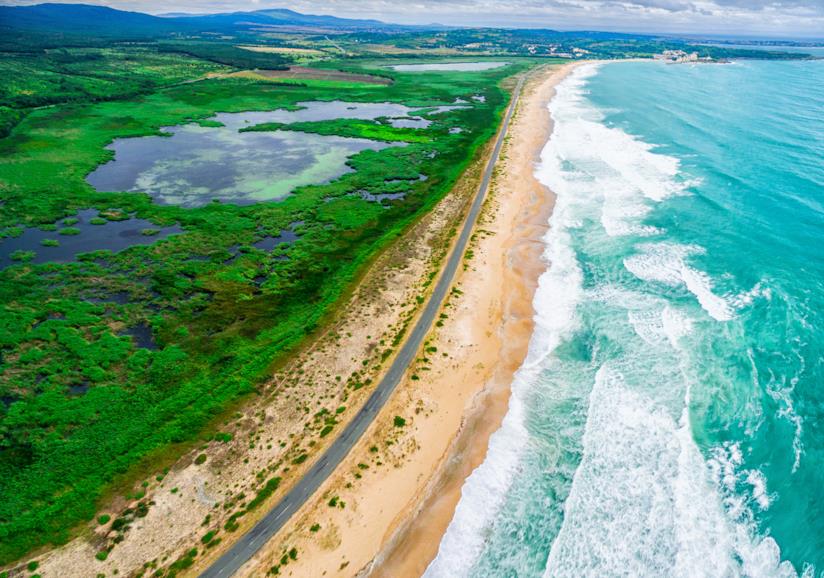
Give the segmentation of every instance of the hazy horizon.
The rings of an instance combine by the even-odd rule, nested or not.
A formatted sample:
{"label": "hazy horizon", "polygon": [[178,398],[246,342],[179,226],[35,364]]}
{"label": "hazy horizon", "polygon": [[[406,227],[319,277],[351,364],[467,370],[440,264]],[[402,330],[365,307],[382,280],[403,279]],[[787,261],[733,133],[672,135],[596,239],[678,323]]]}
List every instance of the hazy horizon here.
{"label": "hazy horizon", "polygon": [[[468,0],[425,1],[401,3],[384,0],[331,0],[324,2],[312,0],[293,0],[286,4],[256,0],[221,0],[217,2],[202,0],[111,0],[107,1],[74,1],[58,3],[86,3],[153,14],[180,13],[198,14],[285,8],[308,14],[320,14],[351,18],[377,19],[389,23],[422,25],[435,24],[459,26],[545,28],[564,30],[597,30],[634,33],[750,38],[824,39],[824,0],[786,0],[782,2],[763,0]],[[1,5],[16,6],[40,4],[44,2],[25,0],[0,1]]]}

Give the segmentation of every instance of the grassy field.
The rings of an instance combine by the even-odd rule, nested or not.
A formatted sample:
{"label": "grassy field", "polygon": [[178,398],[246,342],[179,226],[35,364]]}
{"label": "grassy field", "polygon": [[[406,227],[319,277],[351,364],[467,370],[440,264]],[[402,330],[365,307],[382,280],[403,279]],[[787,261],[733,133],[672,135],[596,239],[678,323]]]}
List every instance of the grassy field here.
{"label": "grassy field", "polygon": [[[97,251],[68,264],[22,262],[0,271],[0,555],[0,562],[10,561],[43,544],[64,542],[75,525],[96,515],[96,504],[115,478],[125,476],[145,457],[208,433],[209,421],[265,381],[273,364],[321,324],[366,261],[448,192],[475,150],[493,134],[508,97],[498,83],[527,65],[526,61],[482,73],[391,73],[370,63],[324,63],[331,67],[393,76],[391,86],[311,80],[289,83],[235,77],[199,80],[205,73],[227,71],[220,52],[206,61],[200,44],[173,56],[155,50],[98,48],[69,50],[71,74],[37,57],[11,56],[0,61],[5,77],[18,79],[3,88],[2,103],[8,110],[25,110],[25,116],[0,143],[0,237],[15,237],[28,227],[67,231],[79,209],[97,208],[103,220],[138,216],[161,227],[177,223],[186,232],[117,253]],[[364,151],[349,159],[353,171],[330,183],[303,187],[283,201],[242,206],[213,203],[195,209],[153,204],[149,195],[137,193],[97,193],[84,177],[113,154],[104,147],[115,138],[159,134],[160,127],[207,119],[215,113],[290,108],[302,101],[396,102],[416,107],[450,104],[460,97],[471,105],[432,117],[428,129],[393,128],[383,121],[331,121],[288,125],[289,130],[405,142],[407,146]],[[254,247],[254,243],[292,229],[299,240],[266,251]],[[147,327],[152,341],[141,345],[129,333]],[[368,200],[369,196],[403,192],[403,197],[384,203]],[[135,85],[122,85],[115,78],[124,65]],[[79,82],[73,93],[64,82]],[[35,75],[14,74],[33,68]],[[270,55],[241,51],[256,58]]]}

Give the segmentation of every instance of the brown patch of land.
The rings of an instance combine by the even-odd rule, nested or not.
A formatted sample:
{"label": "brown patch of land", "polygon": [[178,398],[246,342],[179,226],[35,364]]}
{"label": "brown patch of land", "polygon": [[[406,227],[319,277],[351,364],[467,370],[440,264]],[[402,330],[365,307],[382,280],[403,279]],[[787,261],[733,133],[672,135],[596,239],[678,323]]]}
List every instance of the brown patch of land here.
{"label": "brown patch of land", "polygon": [[324,51],[314,49],[274,46],[259,46],[239,45],[238,48],[254,52],[264,53],[285,54],[297,56],[322,56],[326,54]]}
{"label": "brown patch of land", "polygon": [[341,71],[296,66],[292,66],[285,70],[262,70],[244,71],[227,74],[216,74],[211,76],[221,76],[255,78],[273,80],[317,80],[360,83],[380,85],[389,85],[393,83],[392,79],[366,74],[360,74]]}

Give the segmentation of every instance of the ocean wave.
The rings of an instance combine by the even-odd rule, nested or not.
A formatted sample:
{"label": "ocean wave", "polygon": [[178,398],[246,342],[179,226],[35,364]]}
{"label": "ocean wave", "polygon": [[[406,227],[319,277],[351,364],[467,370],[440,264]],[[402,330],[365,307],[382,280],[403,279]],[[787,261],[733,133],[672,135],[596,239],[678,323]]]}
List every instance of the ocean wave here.
{"label": "ocean wave", "polygon": [[624,259],[624,266],[639,279],[658,282],[672,286],[683,285],[696,297],[700,305],[710,316],[719,321],[727,321],[733,318],[734,306],[723,297],[715,294],[712,289],[712,281],[709,275],[688,265],[686,261],[689,256],[705,254],[705,250],[700,246],[672,243],[639,244],[637,254]]}
{"label": "ocean wave", "polygon": [[[584,441],[584,455],[565,506],[564,523],[548,556],[545,577],[614,576],[705,576],[796,577],[792,564],[781,561],[779,549],[772,538],[757,538],[748,517],[746,505],[734,489],[739,480],[749,481],[753,489],[749,499],[768,507],[766,481],[753,470],[742,475],[734,467],[742,462],[738,448],[731,448],[710,468],[693,440],[688,411],[688,388],[681,418],[676,421],[665,409],[627,383],[619,365],[605,364],[598,372],[591,395]],[[733,488],[722,496],[719,487]]]}
{"label": "ocean wave", "polygon": [[[701,182],[683,175],[679,159],[659,153],[655,147],[604,123],[604,115],[588,101],[586,87],[597,66],[581,67],[559,85],[550,108],[555,127],[535,175],[556,193],[556,204],[545,239],[548,270],[540,278],[534,301],[536,324],[526,361],[516,374],[509,409],[501,429],[492,436],[486,460],[466,481],[454,517],[425,576],[437,578],[502,574],[559,576],[735,576],[788,578],[797,575],[773,538],[759,535],[754,513],[771,509],[775,498],[765,475],[758,468],[744,468],[740,445],[721,446],[705,457],[695,442],[690,413],[691,386],[701,379],[691,349],[707,326],[714,331],[732,331],[737,325],[697,324],[705,315],[692,304],[692,297],[711,318],[726,323],[760,299],[770,300],[773,293],[765,280],[740,293],[731,274],[713,277],[696,265],[708,251],[698,244],[659,240],[670,232],[645,222],[652,210],[671,197],[687,194]],[[792,405],[792,379],[763,389],[780,405],[781,416],[791,421],[797,416]],[[547,385],[578,390],[577,404],[541,407],[541,388]],[[550,482],[523,483],[522,477],[548,478],[558,473],[538,469],[558,467],[551,451],[566,452],[565,474]],[[560,420],[568,435],[563,446],[541,420]],[[579,412],[580,420],[571,428],[556,411]],[[801,455],[801,421],[796,432],[796,468]],[[757,371],[752,375],[756,392],[760,387]],[[546,492],[529,497],[525,489]],[[662,290],[659,284],[684,291]]]}
{"label": "ocean wave", "polygon": [[[550,221],[550,227],[543,240],[545,244],[544,259],[551,265],[540,277],[533,303],[535,311],[535,327],[525,362],[515,375],[509,407],[500,429],[491,436],[486,459],[467,479],[462,488],[460,501],[440,545],[438,553],[423,575],[431,578],[468,576],[484,547],[485,534],[503,505],[509,487],[518,470],[521,456],[529,442],[529,434],[525,426],[526,400],[547,360],[555,348],[576,326],[575,310],[582,297],[582,274],[571,244],[569,229],[579,226],[575,209],[575,197],[561,194],[557,199]],[[553,135],[542,152],[542,164],[536,174],[546,183],[547,176],[560,171],[562,161],[557,151],[557,140]]]}

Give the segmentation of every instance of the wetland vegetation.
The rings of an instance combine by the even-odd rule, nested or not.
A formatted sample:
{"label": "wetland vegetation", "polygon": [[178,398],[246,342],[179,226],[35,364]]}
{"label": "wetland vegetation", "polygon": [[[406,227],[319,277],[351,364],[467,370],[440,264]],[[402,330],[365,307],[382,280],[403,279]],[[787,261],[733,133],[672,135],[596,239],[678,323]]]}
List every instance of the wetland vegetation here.
{"label": "wetland vegetation", "polygon": [[[0,561],[10,561],[41,545],[66,541],[74,525],[97,516],[96,504],[115,480],[201,434],[215,417],[267,380],[273,365],[320,325],[367,261],[448,191],[479,147],[491,137],[509,97],[500,82],[527,65],[523,61],[483,72],[390,73],[391,84],[309,79],[293,82],[251,77],[205,77],[227,65],[191,56],[155,61],[163,53],[115,46],[66,49],[69,55],[94,52],[101,70],[113,70],[125,51],[132,67],[152,69],[157,77],[132,91],[98,95],[88,88],[67,99],[58,70],[55,82],[8,89],[3,104],[10,108],[29,90],[32,100],[8,135],[0,140],[0,252],[3,256],[0,286]],[[388,75],[381,61],[339,61],[323,64],[357,74]],[[24,61],[9,56],[2,65],[23,71]],[[395,126],[397,120],[418,121],[413,127]]]}

